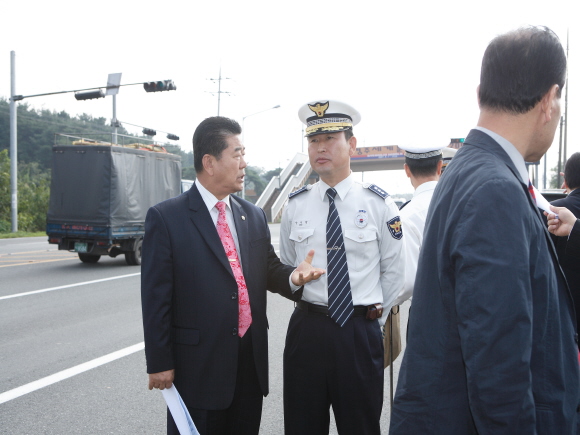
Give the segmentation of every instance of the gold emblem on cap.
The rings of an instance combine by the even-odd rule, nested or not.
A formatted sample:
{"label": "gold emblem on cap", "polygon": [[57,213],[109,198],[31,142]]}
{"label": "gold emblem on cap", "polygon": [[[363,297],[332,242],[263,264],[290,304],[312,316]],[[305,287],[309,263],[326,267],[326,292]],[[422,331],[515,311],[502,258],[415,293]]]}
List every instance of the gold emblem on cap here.
{"label": "gold emblem on cap", "polygon": [[325,113],[329,106],[329,102],[323,103],[325,104],[320,103],[316,103],[314,106],[309,104],[308,107],[319,117],[323,117]]}

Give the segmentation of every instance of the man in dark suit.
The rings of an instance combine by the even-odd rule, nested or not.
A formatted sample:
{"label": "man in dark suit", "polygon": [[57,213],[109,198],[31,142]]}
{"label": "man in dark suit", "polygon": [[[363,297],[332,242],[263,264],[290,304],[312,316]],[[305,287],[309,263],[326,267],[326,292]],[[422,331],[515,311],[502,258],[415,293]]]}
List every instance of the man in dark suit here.
{"label": "man in dark suit", "polygon": [[580,260],[580,220],[571,211],[564,207],[557,207],[551,206],[552,213],[544,212],[548,219],[548,228],[549,232],[558,237],[565,237],[567,240],[566,247],[564,253],[566,256],[573,257]]}
{"label": "man in dark suit", "polygon": [[[261,208],[230,194],[242,190],[245,169],[244,148],[240,141],[241,128],[236,121],[221,116],[205,119],[197,128],[193,137],[194,158],[197,180],[188,192],[150,208],[147,214],[142,267],[142,307],[149,388],[165,389],[175,384],[201,435],[242,434],[257,435],[259,431],[263,396],[268,395],[267,319],[266,315],[267,289],[290,298],[300,299],[299,286],[320,276],[323,271],[311,267],[313,252],[295,269],[280,262],[272,247],[266,217]],[[168,434],[178,434],[175,424],[168,412]]]}
{"label": "man in dark suit", "polygon": [[[552,236],[558,255],[559,261],[565,274],[576,308],[576,316],[577,328],[580,327],[580,268],[578,264],[578,259],[566,254],[566,248],[568,241],[568,237],[564,237]],[[558,207],[567,207],[575,216],[580,216],[580,153],[571,154],[565,165],[564,178],[564,187],[569,193],[566,198],[553,201],[551,204]]]}
{"label": "man in dark suit", "polygon": [[525,161],[537,162],[551,145],[560,116],[560,97],[566,74],[566,58],[558,37],[548,28],[529,27],[498,36],[489,45],[483,58],[480,84],[478,90],[480,117],[476,128],[471,131],[437,186],[431,203],[416,277],[406,352],[402,363],[392,416],[390,434],[576,434],[580,399],[580,378],[573,304],[550,237],[532,196]]}

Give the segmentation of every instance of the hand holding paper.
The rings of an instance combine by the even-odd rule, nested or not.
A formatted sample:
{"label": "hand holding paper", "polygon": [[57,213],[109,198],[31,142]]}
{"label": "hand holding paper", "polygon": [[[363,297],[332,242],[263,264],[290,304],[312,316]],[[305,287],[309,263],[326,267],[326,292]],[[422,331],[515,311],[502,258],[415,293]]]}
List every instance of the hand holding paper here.
{"label": "hand holding paper", "polygon": [[163,372],[153,373],[149,374],[149,382],[148,386],[149,390],[156,388],[162,390],[166,388],[171,388],[174,378],[174,370],[169,370]]}

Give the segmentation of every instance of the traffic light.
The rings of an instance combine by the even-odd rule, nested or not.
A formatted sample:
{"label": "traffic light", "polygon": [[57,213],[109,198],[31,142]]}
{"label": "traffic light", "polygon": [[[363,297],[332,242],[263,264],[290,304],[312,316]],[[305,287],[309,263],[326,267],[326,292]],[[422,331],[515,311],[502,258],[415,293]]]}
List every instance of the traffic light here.
{"label": "traffic light", "polygon": [[179,137],[173,134],[167,134],[167,139],[172,140],[177,140],[175,141],[179,140]]}
{"label": "traffic light", "polygon": [[144,88],[146,92],[156,92],[176,90],[176,86],[172,80],[162,80],[164,81],[148,82],[144,82]]}
{"label": "traffic light", "polygon": [[101,89],[97,89],[99,90],[95,90],[80,92],[76,92],[74,97],[78,100],[87,100],[91,99],[104,98],[105,96],[105,92]]}
{"label": "traffic light", "polygon": [[142,132],[143,132],[144,135],[153,136],[157,135],[156,134],[156,131],[152,129],[147,128],[143,128]]}

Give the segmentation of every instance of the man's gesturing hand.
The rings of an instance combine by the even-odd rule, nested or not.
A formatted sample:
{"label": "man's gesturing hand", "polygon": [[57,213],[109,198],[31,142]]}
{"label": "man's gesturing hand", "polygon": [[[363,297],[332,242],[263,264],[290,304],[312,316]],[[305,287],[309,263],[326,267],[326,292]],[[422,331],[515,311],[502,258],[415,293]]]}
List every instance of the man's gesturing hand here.
{"label": "man's gesturing hand", "polygon": [[174,370],[169,370],[167,371],[149,374],[149,384],[148,386],[149,390],[156,388],[162,390],[166,388],[170,388],[172,386],[174,378]]}
{"label": "man's gesturing hand", "polygon": [[304,261],[300,263],[292,275],[292,283],[298,286],[302,286],[310,281],[318,279],[321,275],[325,273],[325,269],[316,268],[312,266],[312,260],[315,252],[314,250],[310,250]]}

